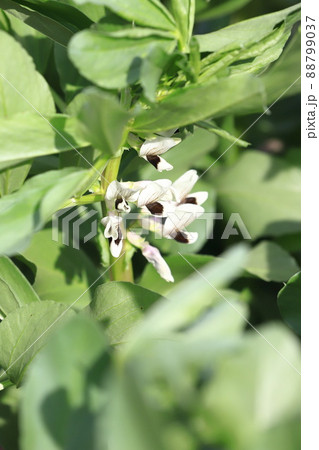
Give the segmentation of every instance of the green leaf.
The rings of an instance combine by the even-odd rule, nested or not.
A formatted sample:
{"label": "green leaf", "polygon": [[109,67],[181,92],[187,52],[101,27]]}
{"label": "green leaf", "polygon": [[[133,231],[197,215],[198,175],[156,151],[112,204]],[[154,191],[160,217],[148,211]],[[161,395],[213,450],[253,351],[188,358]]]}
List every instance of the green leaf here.
{"label": "green leaf", "polygon": [[24,164],[20,164],[11,169],[0,170],[0,197],[12,193],[20,188],[23,184],[28,174],[31,167],[31,162],[29,162]]}
{"label": "green leaf", "polygon": [[53,114],[55,111],[54,103],[48,86],[45,80],[36,70],[33,61],[26,51],[10,35],[0,30],[0,90],[1,94],[0,99],[0,118],[5,118],[10,117],[14,114],[27,111],[34,111],[34,108],[42,114]]}
{"label": "green leaf", "polygon": [[111,282],[97,287],[95,294],[94,299],[90,305],[91,316],[104,324],[111,344],[119,344],[125,342],[127,334],[141,321],[146,310],[159,299],[160,295],[152,291],[131,283],[125,282]]}
{"label": "green leaf", "polygon": [[10,23],[11,29],[15,37],[21,44],[33,59],[36,66],[37,71],[43,74],[47,67],[52,47],[52,41],[41,33],[36,30],[17,18],[11,15],[10,18]]}
{"label": "green leaf", "polygon": [[41,229],[50,218],[53,213],[62,206],[65,201],[70,198],[85,175],[87,171],[70,169],[64,169],[59,171],[50,171],[34,177],[27,181],[24,185],[18,192],[6,196],[0,200],[0,254],[5,254],[10,255],[20,252],[28,246],[33,233]]}
{"label": "green leaf", "polygon": [[194,24],[195,10],[195,0],[171,0],[171,8],[182,38],[182,42],[184,46],[184,50],[187,50],[192,34]]}
{"label": "green leaf", "polygon": [[77,96],[74,104],[77,111],[77,115],[80,122],[80,129],[84,138],[88,140],[93,146],[100,150],[105,154],[109,156],[115,155],[123,144],[123,139],[128,122],[131,116],[120,104],[117,98],[94,87],[87,89]]}
{"label": "green leaf", "polygon": [[246,20],[229,26],[217,31],[211,33],[199,35],[196,36],[200,45],[201,52],[215,52],[224,48],[228,51],[248,46],[262,39],[274,29],[274,27],[287,18],[289,14],[300,9],[300,3],[289,8],[273,13]]}
{"label": "green leaf", "polygon": [[71,320],[56,333],[51,338],[46,347],[42,349],[37,358],[30,367],[24,386],[24,393],[21,410],[21,449],[26,450],[55,450],[65,448],[72,450],[80,450],[98,448],[107,448],[108,433],[106,429],[108,418],[105,413],[109,398],[107,382],[111,359],[108,354],[104,335],[94,322],[85,317],[77,316]]}
{"label": "green leaf", "polygon": [[[69,48],[69,55],[71,60],[83,76],[100,86],[110,89],[122,88],[128,85],[136,82],[139,78],[143,59],[147,56],[154,47],[159,47],[168,52],[172,51],[176,45],[173,39],[153,35],[148,35],[144,37],[117,36],[113,36],[102,31],[86,30],[76,35],[71,41]],[[136,29],[132,30],[136,35]]]}
{"label": "green leaf", "polygon": [[[4,448],[12,450],[19,450],[18,438],[19,434],[18,421],[18,406],[19,404],[21,391],[12,386],[7,388],[0,392],[0,445]],[[0,387],[3,382],[3,378],[0,381]]]}
{"label": "green leaf", "polygon": [[164,68],[167,64],[169,60],[170,56],[160,47],[153,47],[148,55],[143,60],[141,69],[140,82],[144,90],[144,94],[150,101],[154,102],[156,98],[156,92],[158,84]]}
{"label": "green leaf", "polygon": [[249,143],[234,136],[227,131],[217,126],[214,122],[209,122],[201,121],[197,123],[197,127],[198,126],[205,129],[230,142],[235,143],[239,146],[243,147],[247,148],[246,147],[250,145]]}
{"label": "green leaf", "polygon": [[207,0],[196,0],[196,20],[206,20],[232,13],[244,7],[248,3],[252,0],[219,0],[215,1],[213,7],[211,5]]}
{"label": "green leaf", "polygon": [[20,384],[27,367],[36,354],[46,341],[48,336],[56,327],[73,314],[71,310],[67,310],[65,305],[49,301],[41,301],[43,302],[31,303],[21,307],[8,314],[0,325],[0,366],[5,370],[11,381],[18,385]]}
{"label": "green leaf", "polygon": [[3,10],[12,15],[18,19],[26,23],[38,31],[42,33],[61,45],[66,46],[73,35],[74,31],[64,24],[60,23],[58,19],[49,17],[25,7],[20,5],[14,1],[8,0],[0,0],[0,6]]}
{"label": "green leaf", "polygon": [[240,75],[217,80],[215,82],[201,86],[191,86],[178,89],[157,104],[148,109],[143,111],[137,115],[133,125],[133,129],[138,132],[156,132],[187,125],[210,117],[219,116],[239,112],[242,114],[262,110],[265,103],[263,97],[263,87],[259,80],[245,75]]}
{"label": "green leaf", "polygon": [[62,24],[74,33],[75,32],[90,26],[92,23],[92,21],[76,7],[75,8],[73,3],[66,0],[15,0],[15,3],[20,3],[28,8],[38,12],[43,16],[55,19],[57,21]]}
{"label": "green leaf", "polygon": [[301,55],[300,51],[301,41],[301,35],[299,30],[295,34],[287,45],[281,57],[261,78],[265,86],[267,94],[268,103],[271,103],[275,101],[280,97],[294,95],[300,92],[301,86],[300,78],[301,74]]}
{"label": "green leaf", "polygon": [[4,256],[0,258],[0,314],[5,316],[15,309],[29,303],[41,301],[32,287],[24,276],[11,260]]}
{"label": "green leaf", "polygon": [[281,314],[286,323],[299,335],[301,334],[301,273],[299,272],[290,278],[287,283],[280,291],[278,295],[278,306]]}
{"label": "green leaf", "polygon": [[[28,248],[22,253],[26,258],[37,266],[37,270],[33,287],[42,300],[52,300],[69,305],[74,303],[74,309],[81,309],[89,304],[93,297],[93,292],[98,284],[105,281],[105,277],[101,277],[97,282],[100,272],[83,250],[74,248],[63,241],[66,237],[60,233],[53,235],[53,231],[50,227],[40,231],[34,235]],[[86,235],[90,230],[85,231],[83,223],[80,230]],[[66,222],[64,222],[64,232],[68,231],[71,236],[71,230],[66,229]],[[81,216],[76,216],[75,221]],[[70,244],[73,242],[70,238]],[[60,224],[65,215],[61,219]],[[58,242],[54,239],[58,238]]]}
{"label": "green leaf", "polygon": [[245,268],[248,272],[266,281],[274,281],[279,282],[286,281],[299,270],[298,264],[292,256],[278,245],[270,241],[262,241],[253,248],[249,253]]}
{"label": "green leaf", "polygon": [[35,113],[25,113],[15,115],[9,119],[2,120],[0,123],[0,139],[1,143],[0,166],[2,169],[32,158],[50,154],[57,154],[80,147],[84,147],[88,145],[87,141],[79,137],[76,131],[76,123],[74,119],[63,115],[56,115],[46,119]]}
{"label": "green leaf", "polygon": [[56,43],[54,46],[54,57],[57,71],[59,75],[60,85],[62,89],[66,95],[66,102],[68,103],[72,100],[75,95],[90,83],[84,78],[80,74],[74,65],[73,65],[68,56],[67,49],[64,47]]}
{"label": "green leaf", "polygon": [[[193,267],[193,274],[171,291],[169,300],[164,300],[157,304],[149,313],[147,317],[137,329],[135,333],[136,339],[147,338],[156,335],[158,336],[178,330],[187,326],[196,320],[201,312],[210,306],[224,300],[221,296],[218,291],[229,283],[241,272],[241,268],[245,260],[247,252],[245,246],[240,245],[236,247],[233,247],[231,251],[225,252],[220,260],[211,262],[197,273]],[[191,265],[187,255],[181,256],[187,264]]]}
{"label": "green leaf", "polygon": [[107,376],[110,370],[110,358],[108,354],[104,335],[94,322],[85,317],[78,316],[72,319],[56,333],[52,337],[32,364],[25,383],[21,414],[21,445],[24,450],[55,450],[63,448],[67,448],[71,450],[95,448],[107,448],[108,433],[104,431],[106,424],[105,409],[109,399],[107,381]]}
{"label": "green leaf", "polygon": [[[120,0],[122,1],[114,0],[92,0],[92,3],[99,5],[104,5],[116,14],[129,21],[139,25],[168,30],[175,31],[175,23],[173,18],[169,12],[159,0]],[[79,4],[83,4],[87,0],[73,0]]]}
{"label": "green leaf", "polygon": [[212,173],[214,168],[210,169],[211,178],[217,192],[217,200],[227,221],[233,212],[239,213],[249,233],[253,239],[263,236],[278,236],[289,233],[294,233],[300,229],[300,169],[289,165],[285,161],[273,156],[256,151],[246,151],[233,166],[221,170],[217,177]]}
{"label": "green leaf", "polygon": [[[300,449],[300,373],[300,352],[299,343],[291,333],[281,325],[267,325],[259,328],[261,336],[252,330],[243,337],[242,344],[238,351],[222,357],[214,368],[214,375],[203,390],[197,402],[203,402],[204,415],[209,442],[217,441],[225,448],[252,450],[265,450],[271,448],[275,450],[286,448],[296,450]],[[213,430],[210,425],[213,421],[215,425]]]}

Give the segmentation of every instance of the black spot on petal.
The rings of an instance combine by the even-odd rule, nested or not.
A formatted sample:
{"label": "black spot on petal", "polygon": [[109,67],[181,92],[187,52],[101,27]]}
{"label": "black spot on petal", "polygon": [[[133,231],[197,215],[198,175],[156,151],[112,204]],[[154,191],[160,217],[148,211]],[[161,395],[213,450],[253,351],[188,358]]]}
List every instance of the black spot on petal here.
{"label": "black spot on petal", "polygon": [[193,204],[197,205],[197,199],[194,197],[187,197],[180,203],[187,204]]}
{"label": "black spot on petal", "polygon": [[123,202],[122,198],[117,198],[115,201],[115,208],[118,209],[118,206]]}
{"label": "black spot on petal", "polygon": [[147,209],[152,213],[150,214],[157,215],[162,214],[164,209],[163,206],[163,205],[158,202],[154,202],[146,205]]}
{"label": "black spot on petal", "polygon": [[119,245],[121,241],[123,238],[123,237],[120,227],[118,229],[118,238],[114,241],[116,245]]}
{"label": "black spot on petal", "polygon": [[185,243],[185,244],[189,243],[189,241],[186,234],[181,231],[178,231],[173,234],[175,235],[172,235],[173,239],[180,243]]}
{"label": "black spot on petal", "polygon": [[158,166],[160,162],[160,157],[156,155],[147,155],[147,160],[157,169]]}

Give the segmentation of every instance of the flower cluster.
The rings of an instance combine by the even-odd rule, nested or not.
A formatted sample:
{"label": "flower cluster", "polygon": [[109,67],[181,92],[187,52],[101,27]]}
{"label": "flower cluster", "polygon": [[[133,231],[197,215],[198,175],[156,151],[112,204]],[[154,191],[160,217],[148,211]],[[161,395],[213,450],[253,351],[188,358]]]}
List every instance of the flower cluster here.
{"label": "flower cluster", "polygon": [[[207,200],[208,192],[200,192],[190,193],[199,178],[195,170],[190,170],[172,183],[169,179],[161,179],[154,181],[124,182],[114,181],[108,186],[106,194],[106,203],[109,211],[107,216],[102,219],[102,223],[105,227],[104,236],[110,240],[110,251],[114,257],[118,257],[122,250],[124,235],[123,214],[130,212],[133,205],[143,213],[141,221],[142,228],[156,232],[165,238],[172,239],[185,244],[195,242],[198,237],[197,233],[187,231],[186,227],[205,211],[201,205]],[[174,281],[168,266],[162,257],[158,249],[152,246],[143,238],[132,231],[127,232],[127,238],[133,246],[141,249],[143,254],[148,261],[152,263],[160,275],[167,281]]]}

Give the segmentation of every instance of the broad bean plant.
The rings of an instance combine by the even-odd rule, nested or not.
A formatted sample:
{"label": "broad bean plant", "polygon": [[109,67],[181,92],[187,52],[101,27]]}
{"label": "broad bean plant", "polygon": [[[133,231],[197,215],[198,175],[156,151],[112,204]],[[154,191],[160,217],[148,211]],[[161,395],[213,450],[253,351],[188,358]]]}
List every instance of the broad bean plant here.
{"label": "broad bean plant", "polygon": [[298,94],[300,90],[300,5],[278,0],[262,6],[248,0],[205,1],[196,0],[0,0],[0,450],[209,450],[298,450],[300,446],[300,342],[300,205]]}

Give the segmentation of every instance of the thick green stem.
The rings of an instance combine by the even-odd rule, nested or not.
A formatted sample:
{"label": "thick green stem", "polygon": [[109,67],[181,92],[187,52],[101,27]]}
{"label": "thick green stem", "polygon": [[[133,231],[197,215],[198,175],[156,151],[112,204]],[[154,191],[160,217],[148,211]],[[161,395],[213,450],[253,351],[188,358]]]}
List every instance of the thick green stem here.
{"label": "thick green stem", "polygon": [[123,281],[134,282],[134,277],[132,264],[131,257],[127,253],[127,244],[125,240],[124,242],[123,249],[119,258],[114,258],[111,254],[110,259],[111,264],[113,264],[111,270],[112,280],[117,281]]}
{"label": "thick green stem", "polygon": [[121,160],[121,156],[117,156],[110,159],[105,169],[102,174],[101,181],[101,191],[105,193],[109,184],[113,181],[117,179],[119,169]]}

